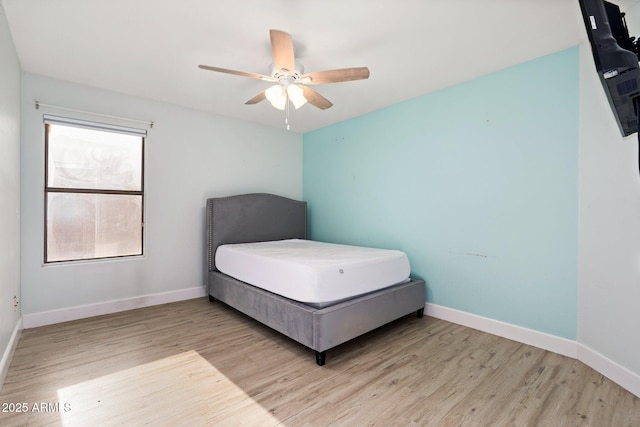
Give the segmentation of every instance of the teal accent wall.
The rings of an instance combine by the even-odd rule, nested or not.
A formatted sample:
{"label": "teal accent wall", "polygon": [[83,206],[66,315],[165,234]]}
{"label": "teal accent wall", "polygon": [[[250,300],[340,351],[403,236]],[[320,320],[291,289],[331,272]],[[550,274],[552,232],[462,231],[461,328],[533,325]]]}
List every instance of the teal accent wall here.
{"label": "teal accent wall", "polygon": [[579,50],[575,47],[305,134],[303,138],[303,195],[309,206],[310,238],[317,240],[405,250],[409,257],[413,276],[426,280],[428,302],[575,340],[576,334],[578,222],[579,66]]}

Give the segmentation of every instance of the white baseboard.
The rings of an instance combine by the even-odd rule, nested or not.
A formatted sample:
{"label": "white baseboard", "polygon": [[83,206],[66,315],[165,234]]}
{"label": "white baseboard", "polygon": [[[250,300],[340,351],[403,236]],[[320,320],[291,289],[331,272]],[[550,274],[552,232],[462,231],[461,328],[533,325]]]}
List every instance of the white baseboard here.
{"label": "white baseboard", "polygon": [[571,340],[496,320],[441,306],[434,304],[426,303],[425,310],[425,314],[437,318],[448,321],[512,340],[530,345],[547,350],[576,359],[578,355],[578,346],[576,341]]}
{"label": "white baseboard", "polygon": [[4,383],[14,353],[23,327],[23,318],[21,317],[18,321],[11,336],[8,344],[4,352],[0,361],[0,391]]}
{"label": "white baseboard", "polygon": [[592,368],[635,395],[640,397],[640,376],[586,346],[575,341],[558,337],[541,332],[488,318],[434,304],[425,303],[425,315],[448,321],[512,340],[540,348],[578,360]]}
{"label": "white baseboard", "polygon": [[205,286],[136,297],[125,299],[108,301],[101,303],[93,304],[43,312],[23,315],[23,325],[25,329],[102,315],[125,311],[133,309],[174,302],[206,296],[206,289]]}
{"label": "white baseboard", "polygon": [[609,359],[592,349],[582,344],[578,344],[578,359],[582,362],[608,378],[635,395],[640,397],[640,375],[637,374]]}

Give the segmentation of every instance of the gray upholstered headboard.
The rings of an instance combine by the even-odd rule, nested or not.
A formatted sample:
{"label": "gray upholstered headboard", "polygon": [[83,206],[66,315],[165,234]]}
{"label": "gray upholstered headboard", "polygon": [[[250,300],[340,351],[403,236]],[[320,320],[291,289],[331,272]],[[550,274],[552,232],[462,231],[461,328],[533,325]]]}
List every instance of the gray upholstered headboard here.
{"label": "gray upholstered headboard", "polygon": [[215,264],[215,254],[217,247],[223,244],[268,241],[296,238],[307,239],[306,223],[307,217],[307,204],[303,201],[298,201],[283,197],[270,194],[258,193],[207,199],[206,216],[207,259],[209,271],[216,271]]}

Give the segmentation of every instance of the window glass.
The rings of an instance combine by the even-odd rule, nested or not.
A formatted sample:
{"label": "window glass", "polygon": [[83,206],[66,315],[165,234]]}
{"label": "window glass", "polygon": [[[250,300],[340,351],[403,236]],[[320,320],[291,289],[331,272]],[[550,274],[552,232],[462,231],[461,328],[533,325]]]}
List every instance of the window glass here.
{"label": "window glass", "polygon": [[94,129],[89,126],[71,126],[55,123],[46,123],[45,245],[45,262],[54,262],[139,255],[143,253],[143,158],[144,136]]}
{"label": "window glass", "polygon": [[138,136],[60,125],[49,125],[48,180],[48,187],[81,188],[131,190],[141,190],[142,182],[142,138]]}
{"label": "window glass", "polygon": [[142,196],[131,195],[54,193],[48,193],[47,208],[47,261],[51,262],[75,259],[88,259],[142,254]]}

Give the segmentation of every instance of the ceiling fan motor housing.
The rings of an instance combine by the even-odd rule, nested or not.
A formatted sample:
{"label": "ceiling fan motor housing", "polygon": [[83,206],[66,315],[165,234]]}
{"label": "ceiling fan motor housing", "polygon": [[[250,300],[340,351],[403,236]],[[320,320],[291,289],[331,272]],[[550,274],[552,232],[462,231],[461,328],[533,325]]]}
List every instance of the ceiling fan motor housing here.
{"label": "ceiling fan motor housing", "polygon": [[271,77],[275,80],[278,81],[281,86],[287,86],[297,82],[303,74],[305,68],[300,64],[296,64],[292,73],[290,70],[284,69],[278,69],[275,64],[270,64],[269,69]]}

